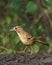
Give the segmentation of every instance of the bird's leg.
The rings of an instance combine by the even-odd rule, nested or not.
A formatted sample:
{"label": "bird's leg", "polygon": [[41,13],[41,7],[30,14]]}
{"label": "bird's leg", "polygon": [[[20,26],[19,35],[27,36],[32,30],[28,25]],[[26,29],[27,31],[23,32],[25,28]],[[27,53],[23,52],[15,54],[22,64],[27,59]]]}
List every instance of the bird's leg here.
{"label": "bird's leg", "polygon": [[35,53],[34,52],[33,48],[34,47],[30,46],[29,45],[31,54]]}
{"label": "bird's leg", "polygon": [[26,52],[27,48],[27,45],[23,51],[24,52]]}

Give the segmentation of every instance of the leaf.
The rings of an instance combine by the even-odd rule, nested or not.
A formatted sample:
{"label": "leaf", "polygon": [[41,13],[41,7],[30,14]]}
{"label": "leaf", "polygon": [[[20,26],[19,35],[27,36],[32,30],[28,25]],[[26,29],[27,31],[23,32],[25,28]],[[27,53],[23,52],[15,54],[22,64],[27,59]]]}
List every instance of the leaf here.
{"label": "leaf", "polygon": [[30,3],[29,1],[26,7],[26,12],[35,12],[37,10],[37,6],[34,2],[30,1]]}
{"label": "leaf", "polygon": [[15,36],[14,41],[16,44],[20,41],[18,37],[19,36]]}
{"label": "leaf", "polygon": [[38,29],[42,29],[42,24],[41,26],[40,24]]}
{"label": "leaf", "polygon": [[39,45],[35,44],[34,44],[33,48],[35,52],[35,53],[39,52]]}
{"label": "leaf", "polygon": [[45,51],[47,52],[49,48],[48,46],[44,46]]}
{"label": "leaf", "polygon": [[3,37],[2,42],[4,45],[8,43],[9,41],[10,40],[6,37]]}
{"label": "leaf", "polygon": [[11,0],[9,4],[10,7],[14,8],[18,8],[18,10],[21,6],[20,1],[18,0]]}
{"label": "leaf", "polygon": [[52,6],[52,0],[46,0],[46,3],[48,6]]}
{"label": "leaf", "polygon": [[46,37],[46,41],[50,43],[50,41],[51,41],[49,37]]}
{"label": "leaf", "polygon": [[11,22],[11,18],[7,16],[5,20],[7,24],[10,24]]}
{"label": "leaf", "polygon": [[21,21],[20,24],[22,27],[26,26],[26,23],[23,21]]}
{"label": "leaf", "polygon": [[9,54],[11,54],[13,51],[13,49],[8,49],[7,52]]}
{"label": "leaf", "polygon": [[39,25],[38,30],[42,31],[40,32],[45,32],[45,30],[43,26],[41,25]]}

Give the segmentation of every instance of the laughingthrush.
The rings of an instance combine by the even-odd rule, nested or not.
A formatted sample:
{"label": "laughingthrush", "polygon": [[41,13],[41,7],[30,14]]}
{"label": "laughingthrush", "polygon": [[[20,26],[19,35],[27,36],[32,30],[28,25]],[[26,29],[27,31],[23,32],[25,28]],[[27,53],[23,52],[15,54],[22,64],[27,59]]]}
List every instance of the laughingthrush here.
{"label": "laughingthrush", "polygon": [[16,31],[16,32],[18,35],[21,41],[24,45],[31,46],[34,44],[38,43],[49,46],[49,44],[40,40],[36,40],[34,36],[33,36],[27,32],[20,26],[14,26],[16,27],[12,27],[14,28],[9,30],[12,31]]}

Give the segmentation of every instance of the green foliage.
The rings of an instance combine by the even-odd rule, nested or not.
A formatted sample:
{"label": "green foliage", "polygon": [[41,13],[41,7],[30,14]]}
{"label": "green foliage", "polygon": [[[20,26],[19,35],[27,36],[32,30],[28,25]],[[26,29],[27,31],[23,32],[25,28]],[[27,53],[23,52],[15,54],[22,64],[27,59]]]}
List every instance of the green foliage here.
{"label": "green foliage", "polygon": [[46,42],[47,40],[50,44],[50,40],[51,41],[49,37],[46,37]]}
{"label": "green foliage", "polygon": [[34,44],[33,48],[35,53],[38,53],[39,51],[39,45],[38,44]]}
{"label": "green foliage", "polygon": [[26,12],[31,12],[31,13],[36,11],[37,10],[37,6],[33,1],[29,1],[27,4],[26,8]]}
{"label": "green foliage", "polygon": [[10,40],[6,37],[8,36],[2,38],[2,42],[5,46],[9,41]]}
{"label": "green foliage", "polygon": [[11,7],[16,9],[17,7],[17,9],[21,8],[21,5],[20,0],[11,0],[9,4],[10,6]]}
{"label": "green foliage", "polygon": [[47,5],[52,7],[52,0],[46,0],[46,3]]}
{"label": "green foliage", "polygon": [[9,25],[11,22],[11,18],[9,16],[5,18],[5,22]]}
{"label": "green foliage", "polygon": [[[37,4],[36,1],[37,0],[32,1],[34,0],[7,0],[7,4],[5,0],[1,0],[0,2],[3,4],[0,4],[0,52],[1,54],[5,54],[16,53],[18,51],[19,51],[23,50],[25,46],[21,43],[19,38],[16,33],[17,32],[11,32],[10,29],[17,25],[19,25],[23,27],[24,29],[25,31],[25,29],[30,32],[31,32],[33,36],[37,39],[43,39],[41,38],[46,39],[44,40],[50,43],[50,41],[51,41],[49,37],[47,36],[43,37],[45,36],[40,36],[43,35],[45,32],[45,35],[47,31],[45,30],[48,29],[47,27],[50,26],[51,23],[45,27],[44,25],[46,25],[46,23],[47,21],[48,23],[47,17],[46,19],[44,18],[45,20],[44,20],[45,22],[45,24],[42,20],[42,18],[43,17],[45,13],[43,12],[44,10],[45,9],[47,10],[47,8],[46,8],[43,9],[42,5],[41,5],[42,3]],[[38,53],[40,48],[40,45],[39,47],[38,43],[34,45],[33,48],[36,53]],[[52,0],[45,0],[46,6],[51,7],[52,5]],[[48,48],[46,45],[45,48],[46,52]],[[44,13],[42,17],[41,14],[42,16],[42,13],[43,13]],[[48,18],[49,20],[50,23],[50,18]],[[44,1],[43,4],[44,6]],[[52,20],[52,15],[51,18]],[[39,4],[40,6],[38,6]],[[46,22],[45,19],[46,20],[47,20]],[[50,29],[50,27],[48,28]],[[27,51],[29,51],[28,49]]]}
{"label": "green foliage", "polygon": [[42,32],[45,32],[45,30],[43,26],[44,25],[39,25],[38,30]]}

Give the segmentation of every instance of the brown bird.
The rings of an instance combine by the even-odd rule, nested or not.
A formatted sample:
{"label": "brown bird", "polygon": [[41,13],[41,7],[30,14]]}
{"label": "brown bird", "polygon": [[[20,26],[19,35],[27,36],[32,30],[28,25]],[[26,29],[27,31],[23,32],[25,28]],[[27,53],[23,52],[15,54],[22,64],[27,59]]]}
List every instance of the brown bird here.
{"label": "brown bird", "polygon": [[38,43],[42,43],[41,44],[49,46],[49,44],[40,40],[36,40],[35,37],[34,37],[30,34],[25,31],[24,30],[21,26],[16,26],[12,29],[9,30],[12,31],[16,31],[16,32],[18,35],[21,41],[24,45],[31,46],[34,44]]}

